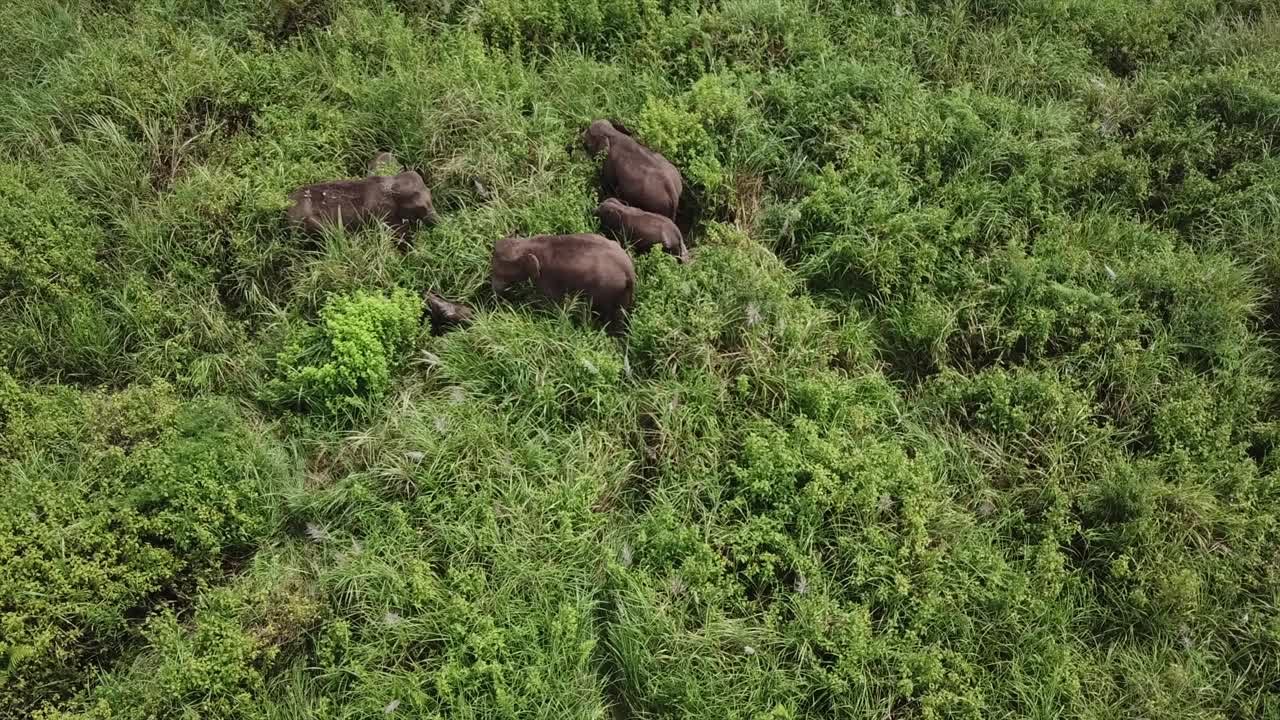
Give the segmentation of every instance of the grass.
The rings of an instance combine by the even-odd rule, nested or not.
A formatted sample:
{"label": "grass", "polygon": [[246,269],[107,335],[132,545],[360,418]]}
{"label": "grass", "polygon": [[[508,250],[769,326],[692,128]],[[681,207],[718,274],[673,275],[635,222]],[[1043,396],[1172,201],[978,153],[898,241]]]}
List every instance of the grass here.
{"label": "grass", "polygon": [[[1280,717],[1280,400],[1276,356],[1280,311],[1280,16],[1260,0],[1086,0],[830,2],[819,0],[32,0],[0,20],[0,497],[0,716],[52,719],[293,718],[1254,718]],[[657,251],[637,259],[637,304],[620,339],[591,326],[585,306],[498,301],[488,289],[488,249],[505,234],[592,231],[596,195],[591,158],[569,147],[589,120],[615,117],[681,167],[694,261],[685,266]],[[287,192],[304,183],[357,175],[384,150],[426,177],[443,220],[400,253],[385,228],[302,239],[281,223]],[[417,300],[428,289],[477,307],[473,326],[435,338]]]}

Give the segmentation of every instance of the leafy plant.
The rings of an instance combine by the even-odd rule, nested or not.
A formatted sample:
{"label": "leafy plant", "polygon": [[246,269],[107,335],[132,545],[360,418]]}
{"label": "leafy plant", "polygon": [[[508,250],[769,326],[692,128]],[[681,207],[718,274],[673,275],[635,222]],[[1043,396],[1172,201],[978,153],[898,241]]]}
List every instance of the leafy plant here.
{"label": "leafy plant", "polygon": [[0,546],[4,547],[3,579],[0,583],[0,620],[5,630],[0,646],[6,658],[0,706],[7,713],[25,713],[79,690],[99,662],[137,633],[139,623],[157,606],[180,601],[221,576],[223,563],[249,549],[272,529],[273,514],[261,494],[282,469],[261,438],[249,430],[231,402],[212,400],[184,405],[168,386],[138,387],[116,394],[83,394],[68,388],[18,390],[10,380],[2,400],[4,442],[0,478],[7,501],[0,517]]}
{"label": "leafy plant", "polygon": [[403,353],[416,334],[422,311],[421,300],[401,288],[386,296],[371,295],[361,292],[332,298],[321,310],[318,324],[305,326],[292,334],[277,357],[278,376],[268,388],[269,396],[276,402],[339,417],[358,413],[384,396],[389,389],[393,370],[403,362]]}

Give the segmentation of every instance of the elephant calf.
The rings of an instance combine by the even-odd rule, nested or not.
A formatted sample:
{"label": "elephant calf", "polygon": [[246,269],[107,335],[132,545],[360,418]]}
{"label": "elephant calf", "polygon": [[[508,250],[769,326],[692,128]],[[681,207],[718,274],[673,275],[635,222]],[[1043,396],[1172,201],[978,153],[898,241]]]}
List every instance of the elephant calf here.
{"label": "elephant calf", "polygon": [[472,308],[464,304],[451,302],[433,292],[428,291],[424,296],[426,308],[430,315],[433,334],[439,335],[456,326],[464,327],[473,323],[474,313]]}
{"label": "elephant calf", "polygon": [[609,198],[598,206],[594,212],[607,232],[617,240],[629,243],[634,246],[637,252],[644,253],[656,244],[662,246],[665,252],[676,257],[682,262],[688,262],[688,254],[681,231],[672,220],[666,217],[632,207],[614,198]]}
{"label": "elephant calf", "polygon": [[636,276],[631,258],[619,244],[599,235],[598,234],[544,235],[523,238],[509,237],[498,241],[494,247],[491,262],[491,283],[495,293],[501,294],[514,284],[531,279],[542,294],[556,300],[576,292],[585,295],[596,313],[612,330],[618,330],[623,310],[630,308],[633,301]]}
{"label": "elephant calf", "polygon": [[348,230],[353,230],[375,222],[386,222],[395,232],[401,244],[408,245],[413,227],[416,223],[436,224],[438,217],[433,207],[430,192],[420,175],[412,170],[392,176],[372,176],[356,180],[339,180],[305,186],[288,195],[293,204],[286,212],[288,222],[308,233],[317,234],[327,227],[340,225]]}
{"label": "elephant calf", "polygon": [[665,157],[641,144],[606,120],[597,120],[590,125],[582,136],[583,146],[593,155],[604,155],[600,176],[602,188],[606,194],[614,196],[633,206],[675,220],[683,185],[680,173]]}

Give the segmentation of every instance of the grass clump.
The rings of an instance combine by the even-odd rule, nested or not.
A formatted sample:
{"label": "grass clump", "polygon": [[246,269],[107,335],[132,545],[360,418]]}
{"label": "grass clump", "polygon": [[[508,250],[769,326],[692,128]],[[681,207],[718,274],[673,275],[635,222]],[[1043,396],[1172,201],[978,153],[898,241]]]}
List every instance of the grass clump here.
{"label": "grass clump", "polygon": [[563,422],[618,417],[626,401],[618,386],[625,382],[625,361],[615,346],[594,329],[575,327],[575,316],[581,319],[585,314],[571,310],[560,311],[545,320],[524,315],[511,317],[492,315],[481,320],[470,332],[446,337],[438,349],[442,363],[440,380],[516,414]]}
{"label": "grass clump", "polygon": [[64,185],[37,166],[19,162],[0,165],[0,219],[8,229],[0,243],[0,357],[5,358],[5,365],[23,375],[67,374],[76,375],[102,367],[107,357],[118,349],[106,318],[95,308],[90,294],[103,278],[96,258],[105,249],[106,235],[88,210],[77,202]]}
{"label": "grass clump", "polygon": [[612,41],[632,35],[656,33],[669,14],[680,11],[694,12],[700,4],[695,0],[677,0],[673,2],[645,2],[641,0],[588,0],[584,2],[561,2],[539,3],[526,0],[483,0],[475,5],[474,11],[479,28],[486,40],[496,46],[538,53],[561,46],[575,46],[595,51],[604,51]]}

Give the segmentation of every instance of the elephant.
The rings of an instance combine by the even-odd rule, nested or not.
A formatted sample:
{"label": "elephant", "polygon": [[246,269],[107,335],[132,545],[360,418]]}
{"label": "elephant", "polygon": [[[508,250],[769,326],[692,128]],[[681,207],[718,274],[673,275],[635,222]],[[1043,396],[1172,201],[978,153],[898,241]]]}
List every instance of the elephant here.
{"label": "elephant", "polygon": [[530,279],[542,294],[552,299],[559,299],[571,294],[580,293],[588,298],[595,313],[611,331],[618,331],[623,313],[633,304],[636,276],[631,258],[619,244],[597,234],[582,233],[565,235],[541,235],[523,238],[507,236],[494,244],[491,261],[491,285],[496,295],[504,294],[511,286]]}
{"label": "elephant", "polygon": [[596,120],[582,134],[581,141],[586,150],[594,156],[604,155],[600,173],[601,188],[606,195],[619,198],[631,206],[675,220],[683,187],[681,174],[665,157],[641,144],[608,120]]}
{"label": "elephant", "polygon": [[608,198],[595,209],[594,214],[608,233],[617,240],[631,244],[638,253],[645,253],[656,244],[662,246],[665,252],[676,257],[682,262],[687,262],[689,258],[682,234],[674,222],[666,217],[630,206],[615,198]]}
{"label": "elephant", "polygon": [[433,226],[439,220],[433,206],[430,192],[421,176],[415,171],[405,171],[393,176],[370,176],[362,179],[329,181],[305,186],[289,194],[292,204],[285,213],[289,224],[309,234],[318,234],[328,227],[340,225],[348,230],[354,230],[371,223],[385,222],[394,230],[402,248],[410,243],[414,226],[420,223]]}
{"label": "elephant", "polygon": [[465,304],[452,302],[429,290],[424,296],[425,306],[430,315],[433,334],[440,335],[454,327],[464,327],[471,324],[474,318],[474,310]]}

